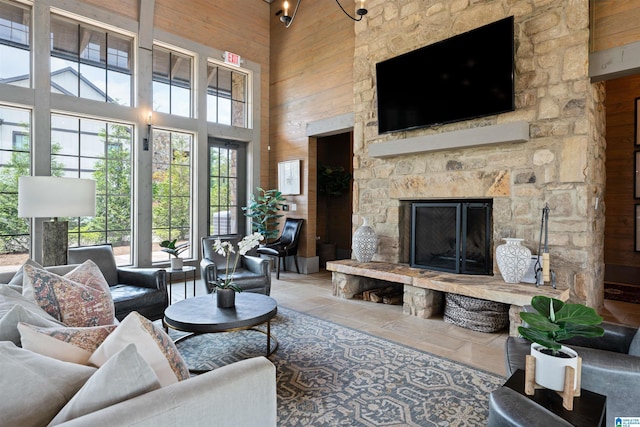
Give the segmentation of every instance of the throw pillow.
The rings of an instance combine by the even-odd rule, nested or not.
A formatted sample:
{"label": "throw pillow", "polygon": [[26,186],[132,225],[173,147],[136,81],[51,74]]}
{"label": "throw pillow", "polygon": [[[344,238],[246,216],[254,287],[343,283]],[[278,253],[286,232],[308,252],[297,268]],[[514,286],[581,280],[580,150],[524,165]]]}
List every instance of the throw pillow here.
{"label": "throw pillow", "polygon": [[115,325],[111,325],[92,327],[82,327],[78,328],[68,327],[41,327],[30,325],[26,323],[20,323],[18,326],[22,347],[45,356],[68,362],[83,364],[87,364],[90,356],[116,327]]}
{"label": "throw pillow", "polygon": [[8,284],[12,289],[22,288],[23,280],[23,271],[25,265],[29,265],[33,266],[37,268],[45,268],[35,261],[31,259],[27,259],[23,265],[19,268],[13,277]]}
{"label": "throw pillow", "polygon": [[61,326],[61,323],[50,317],[47,313],[43,311],[42,314],[32,312],[19,305],[15,305],[0,318],[0,341],[10,341],[19,346],[22,346],[21,342],[20,333],[18,329],[18,325],[21,321],[35,326],[50,327]]}
{"label": "throw pillow", "polygon": [[160,388],[157,376],[146,361],[137,352],[134,344],[130,344],[109,359],[84,385],[54,418],[49,425],[56,425],[64,422],[110,406]]}
{"label": "throw pillow", "polygon": [[134,311],[125,317],[122,321],[90,357],[89,362],[100,368],[109,358],[133,342],[141,356],[147,361],[158,376],[161,386],[165,386],[186,379],[190,377],[188,368],[170,337],[160,328],[156,327],[151,321]]}
{"label": "throw pillow", "polygon": [[23,321],[42,326],[49,326],[62,325],[62,323],[52,317],[46,312],[35,302],[26,298],[5,284],[0,286],[0,341],[10,341],[18,345],[20,344],[20,338],[17,326],[18,322]]}
{"label": "throw pillow", "polygon": [[[83,327],[113,324],[115,315],[114,304],[104,278],[100,279],[98,267],[91,261],[87,261],[63,277],[48,271],[28,265],[24,266],[23,295],[28,298],[32,298],[48,313],[68,326],[75,327]],[[80,278],[87,281],[86,283],[79,283],[73,278]]]}
{"label": "throw pillow", "polygon": [[0,401],[0,410],[3,425],[27,427],[47,425],[64,406],[76,393],[96,370],[95,368],[64,362],[40,355],[20,348],[9,342],[0,342],[0,380],[3,392]]}

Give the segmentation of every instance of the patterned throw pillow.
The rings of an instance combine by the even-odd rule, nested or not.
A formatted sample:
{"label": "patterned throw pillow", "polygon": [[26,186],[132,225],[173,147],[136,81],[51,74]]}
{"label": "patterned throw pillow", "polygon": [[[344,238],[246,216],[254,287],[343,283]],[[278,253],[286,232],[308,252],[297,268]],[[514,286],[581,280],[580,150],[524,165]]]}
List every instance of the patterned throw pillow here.
{"label": "patterned throw pillow", "polygon": [[77,328],[69,327],[39,327],[22,322],[18,324],[22,346],[24,348],[49,357],[68,362],[83,364],[87,364],[91,355],[116,327],[116,325],[111,325],[92,327],[81,327]]}
{"label": "patterned throw pillow", "polygon": [[[67,274],[63,277],[43,269],[36,268],[30,265],[24,265],[23,295],[34,300],[48,313],[68,326],[75,327],[84,327],[114,324],[115,310],[109,289],[96,264],[89,260]],[[85,283],[79,283],[76,279],[81,280]]]}
{"label": "patterned throw pillow", "polygon": [[151,321],[134,311],[127,315],[117,327],[105,340],[92,355],[88,362],[100,368],[110,357],[119,352],[131,343],[135,344],[138,352],[150,365],[158,377],[160,383],[163,387],[189,378],[190,376],[187,366],[170,337],[160,328],[156,327]]}

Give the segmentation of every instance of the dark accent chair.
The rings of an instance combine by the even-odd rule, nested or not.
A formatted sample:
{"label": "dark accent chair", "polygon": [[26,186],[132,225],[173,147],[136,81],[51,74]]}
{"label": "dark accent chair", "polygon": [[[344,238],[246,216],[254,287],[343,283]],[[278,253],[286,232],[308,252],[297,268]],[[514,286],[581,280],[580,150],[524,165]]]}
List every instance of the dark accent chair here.
{"label": "dark accent chair", "polygon": [[[233,283],[244,291],[252,292],[270,295],[271,285],[271,269],[269,261],[255,256],[245,255],[241,255],[235,272],[233,276]],[[213,248],[215,240],[219,238],[223,241],[230,241],[237,250],[237,243],[243,238],[239,236],[230,236],[220,237],[208,236],[202,238],[201,246],[202,252],[202,259],[200,263],[201,271],[201,276],[205,282],[209,293],[213,292],[215,287],[214,284],[220,279],[225,280],[227,275],[226,266],[226,257],[217,253]],[[231,258],[232,262],[235,258],[235,254]]]}
{"label": "dark accent chair", "polygon": [[150,320],[156,320],[164,318],[164,311],[168,305],[168,299],[166,279],[166,271],[162,269],[150,268],[129,268],[117,267],[113,250],[110,244],[71,248],[68,251],[68,264],[81,264],[87,260],[91,260],[97,264],[109,285],[113,301],[115,306],[116,318],[122,321],[131,311],[136,311]]}
{"label": "dark accent chair", "polygon": [[[596,338],[575,338],[562,342],[572,348],[582,357],[582,373],[581,380],[582,388],[606,396],[607,400],[606,416],[607,426],[614,426],[614,417],[637,416],[640,412],[640,358],[635,355],[640,355],[640,332],[635,328],[605,322],[601,325],[605,330],[604,336]],[[544,408],[512,390],[503,387],[493,392],[490,397],[489,406],[489,426],[493,427],[512,426],[543,427],[569,424]],[[505,346],[505,360],[507,377],[511,376],[517,369],[525,370],[525,356],[530,353],[531,342],[519,337],[508,337]]]}
{"label": "dark accent chair", "polygon": [[281,259],[283,266],[285,272],[286,270],[286,257],[293,256],[297,273],[300,274],[297,258],[297,253],[300,235],[304,219],[290,218],[286,218],[283,230],[279,238],[274,242],[263,245],[257,249],[257,254],[271,257],[275,259],[277,279],[279,279],[280,267]]}

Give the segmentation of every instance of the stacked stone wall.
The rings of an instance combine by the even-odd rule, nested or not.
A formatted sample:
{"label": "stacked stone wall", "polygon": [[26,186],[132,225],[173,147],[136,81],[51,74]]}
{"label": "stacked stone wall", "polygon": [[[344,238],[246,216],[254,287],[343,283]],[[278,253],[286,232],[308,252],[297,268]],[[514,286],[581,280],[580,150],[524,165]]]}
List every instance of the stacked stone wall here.
{"label": "stacked stone wall", "polygon": [[[354,69],[354,229],[366,216],[381,239],[375,261],[407,262],[404,244],[406,229],[403,201],[440,198],[493,198],[493,249],[505,237],[525,238],[524,244],[537,254],[542,207],[550,205],[549,236],[551,263],[560,284],[572,288],[572,299],[599,308],[603,305],[604,155],[604,90],[602,84],[592,84],[588,77],[589,39],[589,4],[587,0],[369,0],[366,20],[356,26]],[[516,111],[427,129],[378,135],[375,86],[375,63],[513,15],[515,23],[515,57]],[[410,137],[510,122],[525,121],[529,123],[530,140],[522,144],[505,144],[378,158],[368,157],[367,147],[371,144]]]}

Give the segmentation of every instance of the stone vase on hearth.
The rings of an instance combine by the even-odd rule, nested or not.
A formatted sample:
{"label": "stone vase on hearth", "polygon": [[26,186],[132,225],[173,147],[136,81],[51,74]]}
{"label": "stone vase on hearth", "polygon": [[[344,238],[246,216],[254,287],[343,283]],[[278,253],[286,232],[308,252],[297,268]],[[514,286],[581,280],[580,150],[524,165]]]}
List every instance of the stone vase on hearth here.
{"label": "stone vase on hearth", "polygon": [[377,247],[378,240],[374,229],[368,225],[367,219],[364,217],[364,222],[354,233],[352,240],[352,249],[355,257],[358,262],[370,262],[375,254]]}
{"label": "stone vase on hearth", "polygon": [[525,239],[513,238],[504,238],[506,243],[498,246],[496,249],[496,258],[497,264],[504,281],[507,283],[519,283],[524,277],[529,267],[531,260],[531,251],[520,243]]}

